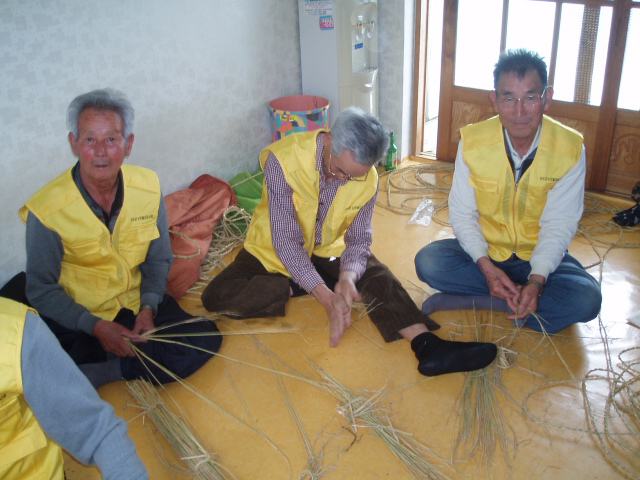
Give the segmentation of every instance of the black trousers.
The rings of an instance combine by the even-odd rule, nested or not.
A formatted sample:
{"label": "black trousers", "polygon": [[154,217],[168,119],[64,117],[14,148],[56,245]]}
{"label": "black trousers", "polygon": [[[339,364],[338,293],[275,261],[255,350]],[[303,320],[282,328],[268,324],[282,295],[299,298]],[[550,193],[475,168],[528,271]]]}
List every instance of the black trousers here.
{"label": "black trousers", "polygon": [[[173,334],[177,336],[169,338],[191,346],[185,346],[151,340],[145,343],[135,344],[138,349],[167,369],[182,378],[189,376],[205,364],[221,346],[222,338],[215,324],[211,320],[204,319],[196,322],[181,324],[164,329],[158,334]],[[41,316],[57,338],[63,348],[78,365],[89,363],[101,363],[115,357],[103,349],[98,339],[82,331],[71,330],[44,316]],[[124,380],[144,378],[154,382],[153,375],[161,383],[168,383],[174,381],[172,377],[147,360],[143,363],[136,357],[120,357],[120,364]],[[172,296],[165,295],[159,306],[155,320],[156,328],[183,321],[194,317],[183,310]],[[0,291],[0,296],[8,298],[31,306],[25,294],[26,282],[26,274],[22,272],[9,281]],[[134,328],[136,313],[123,307],[113,321],[131,330]],[[186,333],[202,335],[194,336],[179,336]],[[151,377],[149,370],[153,373]]]}
{"label": "black trousers", "polygon": [[[268,272],[257,258],[243,248],[239,252],[234,261],[211,281],[202,294],[202,301],[205,308],[210,311],[224,314],[234,319],[285,316],[285,306],[290,297],[290,286],[295,296],[302,291],[296,284],[291,285],[289,278],[281,274]],[[425,323],[430,330],[437,330],[440,326],[427,316],[422,314],[399,281],[385,265],[378,261],[374,255],[370,255],[365,272],[356,285],[365,304],[373,302],[380,305],[368,314],[387,343],[401,338],[399,330],[418,323]],[[340,274],[340,258],[332,260],[312,255],[311,260],[318,272],[332,290]]]}

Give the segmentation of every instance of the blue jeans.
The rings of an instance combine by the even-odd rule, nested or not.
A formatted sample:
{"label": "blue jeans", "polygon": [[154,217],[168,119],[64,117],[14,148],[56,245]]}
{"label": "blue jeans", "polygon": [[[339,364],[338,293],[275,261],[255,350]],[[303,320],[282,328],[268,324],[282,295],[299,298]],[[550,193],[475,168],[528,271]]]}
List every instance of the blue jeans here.
{"label": "blue jeans", "polygon": [[[566,253],[562,261],[556,270],[547,277],[543,294],[539,300],[536,314],[544,320],[542,325],[548,333],[553,334],[575,323],[588,321],[596,317],[600,310],[602,298],[600,285],[575,258]],[[479,267],[463,249],[457,239],[446,239],[431,243],[420,250],[415,257],[416,272],[419,278],[433,288],[447,294],[466,295],[490,295],[488,284]],[[524,285],[527,281],[531,268],[529,261],[517,259],[503,262],[492,262],[499,268],[504,271],[516,285]],[[541,332],[541,324],[531,315],[521,321],[521,325]]]}

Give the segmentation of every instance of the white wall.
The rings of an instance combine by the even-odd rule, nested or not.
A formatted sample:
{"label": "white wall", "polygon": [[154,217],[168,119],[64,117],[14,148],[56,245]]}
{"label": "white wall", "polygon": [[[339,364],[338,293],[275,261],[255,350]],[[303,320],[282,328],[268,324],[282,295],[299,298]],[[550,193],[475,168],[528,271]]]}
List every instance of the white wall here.
{"label": "white wall", "polygon": [[104,2],[97,0],[8,0],[0,3],[0,144],[0,285],[25,267],[24,229],[16,211],[34,192],[75,162],[68,145],[65,118],[67,105],[77,94],[107,86],[125,91],[136,110],[135,143],[129,162],[154,169],[158,174],[165,194],[187,187],[199,174],[208,173],[228,181],[239,171],[256,169],[258,152],[271,141],[267,103],[277,97],[301,93],[297,0],[155,0],[151,2],[137,0]]}
{"label": "white wall", "polygon": [[[25,267],[24,228],[16,212],[33,193],[75,162],[68,145],[65,118],[67,105],[77,95],[106,85],[126,92],[136,109],[135,144],[129,162],[154,169],[158,173],[165,195],[185,187],[204,172],[229,181],[237,172],[256,169],[258,152],[271,141],[267,104],[274,98],[302,93],[301,81],[297,0],[153,0],[115,0],[109,3],[96,0],[5,0],[0,3],[0,173],[0,285]],[[402,156],[410,154],[413,44],[413,25],[406,20],[412,18],[416,0],[384,0],[379,3],[380,119],[393,131]]]}
{"label": "white wall", "polygon": [[415,28],[415,0],[378,0],[379,34],[379,73],[380,77],[379,104],[379,117],[382,123],[393,131],[396,144],[398,148],[398,155],[401,159],[413,153],[412,148],[413,110],[412,105],[414,76],[413,67]]}

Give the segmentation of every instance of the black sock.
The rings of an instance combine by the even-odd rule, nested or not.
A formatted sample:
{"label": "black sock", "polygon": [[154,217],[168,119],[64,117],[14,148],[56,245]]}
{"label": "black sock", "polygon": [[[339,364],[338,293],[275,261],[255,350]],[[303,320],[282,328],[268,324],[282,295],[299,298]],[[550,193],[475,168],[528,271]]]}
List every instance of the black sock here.
{"label": "black sock", "polygon": [[423,353],[427,351],[430,345],[436,344],[442,341],[439,337],[430,332],[425,332],[416,336],[411,342],[411,347],[419,361]]}
{"label": "black sock", "polygon": [[434,376],[449,373],[471,371],[486,367],[494,360],[497,354],[497,347],[493,343],[449,341],[441,339],[430,332],[425,332],[415,337],[410,344],[419,362],[419,372],[427,376]]}

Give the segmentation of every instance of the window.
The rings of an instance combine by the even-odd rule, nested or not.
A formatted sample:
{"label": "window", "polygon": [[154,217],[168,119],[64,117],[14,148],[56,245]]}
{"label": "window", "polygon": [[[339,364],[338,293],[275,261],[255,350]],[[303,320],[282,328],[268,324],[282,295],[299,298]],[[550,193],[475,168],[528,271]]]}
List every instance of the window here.
{"label": "window", "polygon": [[[455,158],[459,139],[459,130],[465,125],[483,120],[495,114],[488,94],[493,88],[493,69],[500,52],[506,49],[525,48],[536,51],[544,58],[548,66],[549,84],[554,87],[554,100],[547,114],[583,133],[587,155],[587,187],[594,190],[627,194],[640,178],[640,61],[637,52],[640,42],[640,0],[415,0],[420,19],[428,18],[427,27],[416,28],[420,63],[416,65],[416,154],[451,161]],[[441,82],[436,88],[433,81]],[[436,102],[439,106],[435,117]]]}

